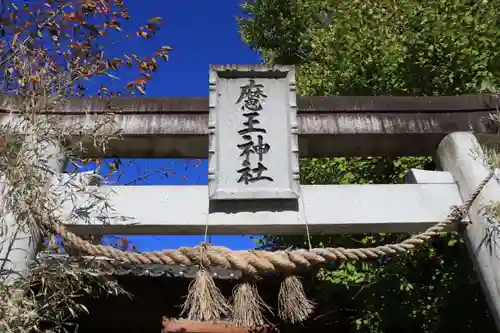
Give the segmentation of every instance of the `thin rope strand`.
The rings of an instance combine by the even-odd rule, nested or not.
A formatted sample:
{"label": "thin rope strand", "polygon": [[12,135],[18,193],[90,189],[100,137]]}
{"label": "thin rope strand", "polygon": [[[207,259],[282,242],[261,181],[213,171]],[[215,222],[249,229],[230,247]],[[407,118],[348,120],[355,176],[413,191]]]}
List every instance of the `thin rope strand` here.
{"label": "thin rope strand", "polygon": [[302,188],[299,193],[302,206],[303,209],[302,214],[305,224],[306,234],[308,246],[308,247],[311,252],[312,248],[311,237],[309,227],[306,211],[306,207],[303,198]]}
{"label": "thin rope strand", "polygon": [[209,218],[210,214],[207,214],[206,217],[205,221],[204,236],[203,241],[200,245],[200,259],[199,257],[200,265],[200,269],[205,269],[203,261],[204,257],[204,253],[207,248],[208,244],[208,236]]}
{"label": "thin rope strand", "polygon": [[205,221],[204,236],[204,243],[207,243],[208,233],[209,219],[209,215],[208,213]]}

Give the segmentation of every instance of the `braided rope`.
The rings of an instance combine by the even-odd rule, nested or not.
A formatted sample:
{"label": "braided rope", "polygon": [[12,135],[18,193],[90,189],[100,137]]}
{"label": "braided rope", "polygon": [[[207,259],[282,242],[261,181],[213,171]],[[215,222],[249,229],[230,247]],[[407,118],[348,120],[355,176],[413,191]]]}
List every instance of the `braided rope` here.
{"label": "braided rope", "polygon": [[477,188],[461,206],[452,206],[446,219],[430,227],[423,232],[412,236],[399,243],[366,248],[348,249],[340,247],[332,248],[314,248],[309,250],[271,251],[254,250],[234,251],[224,247],[212,246],[203,248],[197,247],[181,247],[177,249],[137,253],[123,251],[110,246],[94,245],[69,231],[61,224],[54,227],[54,231],[78,249],[90,255],[97,256],[103,256],[126,263],[139,264],[156,264],[183,265],[188,266],[200,264],[200,258],[203,253],[203,265],[228,269],[239,270],[246,274],[252,274],[282,271],[289,271],[337,260],[341,261],[375,259],[385,255],[392,255],[406,252],[420,247],[450,225],[456,223],[460,223],[484,187],[495,174],[492,170],[485,179],[479,184]]}

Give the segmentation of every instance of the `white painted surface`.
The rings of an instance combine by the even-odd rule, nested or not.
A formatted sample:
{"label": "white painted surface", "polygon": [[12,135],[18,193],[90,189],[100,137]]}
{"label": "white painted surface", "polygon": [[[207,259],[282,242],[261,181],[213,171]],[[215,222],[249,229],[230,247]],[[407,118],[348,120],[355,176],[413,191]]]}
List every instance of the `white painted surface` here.
{"label": "white painted surface", "polygon": [[[29,264],[35,259],[36,253],[40,244],[40,234],[26,223],[18,223],[12,213],[4,209],[3,204],[0,210],[2,217],[0,235],[0,281],[9,284],[22,277],[26,277],[29,271]],[[60,147],[52,143],[44,142],[44,147],[46,162],[36,161],[41,165],[50,169],[50,172],[59,173],[63,165],[61,155]],[[0,199],[6,195],[9,185],[2,176],[0,183]],[[47,185],[47,191],[51,184],[56,184],[56,176],[50,174],[46,176],[49,182]]]}
{"label": "white painted surface", "polygon": [[415,168],[409,170],[405,176],[406,183],[411,184],[454,184],[455,181],[451,173],[447,171],[435,171],[416,169]]}
{"label": "white painted surface", "polygon": [[260,200],[256,201],[218,202],[210,206],[206,186],[126,186],[104,187],[100,190],[110,198],[110,203],[114,210],[104,219],[108,225],[104,226],[97,222],[94,216],[90,225],[80,218],[73,218],[71,228],[77,232],[107,234],[203,234],[207,221],[210,234],[303,234],[305,230],[304,214],[312,233],[318,234],[378,232],[408,232],[421,231],[433,224],[442,220],[447,216],[450,206],[460,204],[461,200],[456,184],[432,184],[412,185],[403,185],[335,185],[301,186],[301,200],[299,200],[299,211],[293,209],[293,202],[279,201],[273,206]]}
{"label": "white painted surface", "polygon": [[[491,202],[500,200],[500,185],[495,176],[484,188],[473,204],[469,212],[469,216],[472,223],[463,232],[464,241],[467,246],[477,272],[492,314],[495,320],[497,327],[500,331],[500,250],[497,245],[489,246],[485,239],[490,223],[481,213],[481,207]],[[443,169],[451,172],[459,187],[462,197],[466,200],[470,195],[485,178],[489,172],[483,160],[477,157],[483,156],[483,152],[474,134],[469,132],[456,132],[445,137],[438,147],[437,156]],[[498,238],[492,240],[498,243]]]}
{"label": "white painted surface", "polygon": [[210,73],[209,142],[209,194],[211,199],[223,200],[290,199],[298,198],[299,182],[298,149],[296,111],[295,74],[293,67],[256,65],[254,66],[213,66]]}

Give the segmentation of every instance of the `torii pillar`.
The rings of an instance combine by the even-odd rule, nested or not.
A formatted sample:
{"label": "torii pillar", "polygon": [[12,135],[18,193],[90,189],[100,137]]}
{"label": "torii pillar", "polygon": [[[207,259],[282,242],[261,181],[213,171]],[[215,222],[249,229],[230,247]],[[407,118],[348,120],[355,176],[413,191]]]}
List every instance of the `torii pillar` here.
{"label": "torii pillar", "polygon": [[[500,251],[494,243],[490,244],[486,241],[488,228],[492,225],[483,214],[481,210],[483,206],[500,200],[500,184],[498,179],[493,177],[483,189],[469,211],[469,216],[471,223],[461,233],[472,259],[485,295],[498,330],[500,331]],[[438,146],[437,158],[443,170],[451,172],[459,188],[460,193],[464,202],[474,192],[479,184],[486,178],[489,173],[488,167],[484,159],[484,153],[475,135],[471,132],[456,132],[446,136]]]}
{"label": "torii pillar", "polygon": [[[0,210],[2,217],[0,232],[0,283],[11,284],[17,279],[26,277],[29,272],[29,265],[34,260],[40,245],[40,233],[36,230],[28,230],[28,226],[16,222],[14,214],[8,211]],[[47,187],[54,185],[57,180],[57,175],[63,171],[64,159],[61,146],[54,142],[43,142],[43,148],[46,160],[44,166],[48,168],[49,175],[47,176],[48,182]],[[0,175],[0,201],[7,193],[9,185],[4,177]]]}

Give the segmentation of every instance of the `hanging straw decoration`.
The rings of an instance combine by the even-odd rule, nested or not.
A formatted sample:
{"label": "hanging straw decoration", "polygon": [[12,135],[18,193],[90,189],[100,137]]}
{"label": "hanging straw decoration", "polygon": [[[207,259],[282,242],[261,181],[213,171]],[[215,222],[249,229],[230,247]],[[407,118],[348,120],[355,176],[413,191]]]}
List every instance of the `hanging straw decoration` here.
{"label": "hanging straw decoration", "polygon": [[187,297],[182,307],[181,316],[187,312],[187,319],[195,321],[219,321],[224,318],[230,316],[231,312],[231,308],[223,295],[216,285],[210,273],[205,267],[206,267],[203,263],[204,259],[204,255],[207,245],[205,242],[200,245],[200,266],[196,276],[195,280],[190,283]]}
{"label": "hanging straw decoration", "polygon": [[[290,267],[289,271],[285,273],[285,277],[280,286],[278,298],[278,305],[279,315],[282,320],[292,323],[301,322],[305,320],[314,312],[315,304],[308,299],[305,293],[302,283],[297,275],[292,272],[298,268],[296,267]],[[302,195],[301,196],[303,217],[305,224],[306,238],[309,249],[311,252],[312,246],[311,237]],[[299,256],[295,256],[288,249],[282,253],[289,257],[293,257],[293,262],[298,263],[305,268],[310,266],[310,262]]]}
{"label": "hanging straw decoration", "polygon": [[307,319],[314,311],[316,304],[309,300],[305,294],[302,283],[297,275],[287,274],[280,287],[278,298],[278,304],[279,316],[283,321],[291,323],[301,322]]}
{"label": "hanging straw decoration", "polygon": [[272,313],[271,309],[260,296],[256,284],[254,280],[249,277],[243,277],[244,280],[233,289],[233,294],[232,298],[233,302],[233,312],[232,323],[237,326],[244,327],[255,327],[264,325],[266,321],[263,311],[267,310]]}

